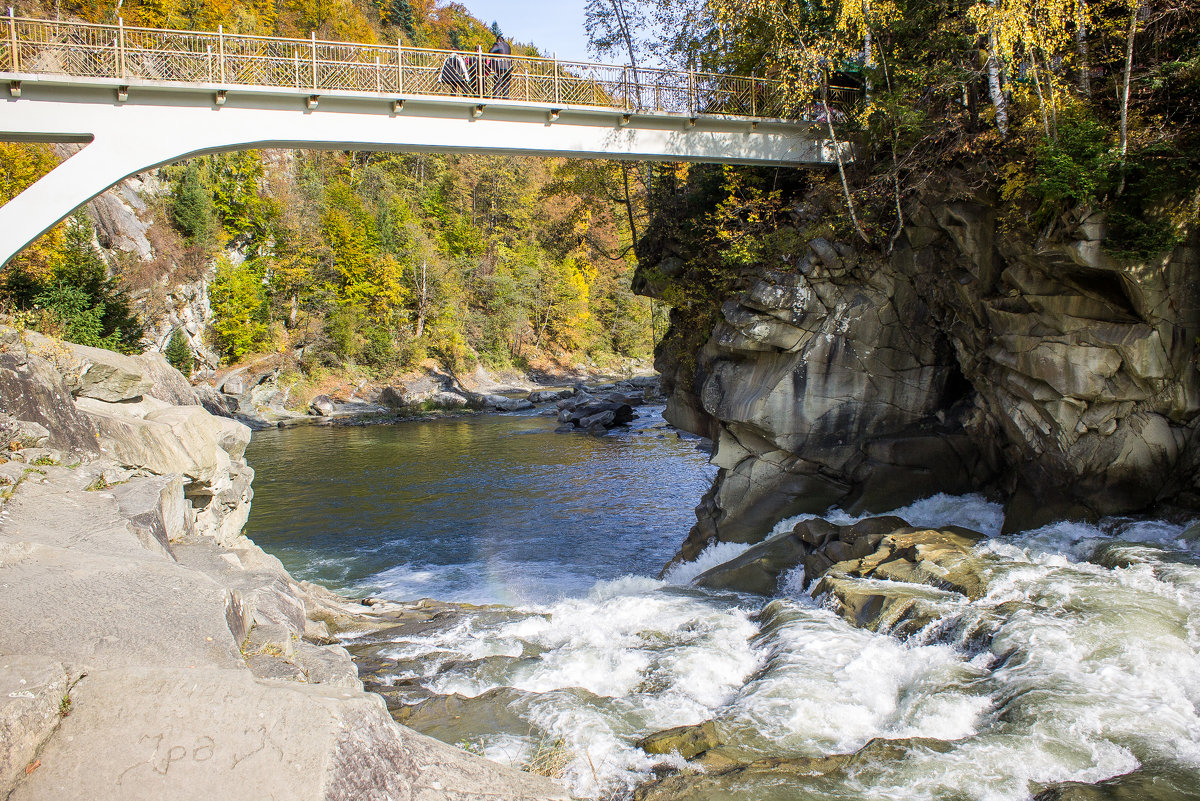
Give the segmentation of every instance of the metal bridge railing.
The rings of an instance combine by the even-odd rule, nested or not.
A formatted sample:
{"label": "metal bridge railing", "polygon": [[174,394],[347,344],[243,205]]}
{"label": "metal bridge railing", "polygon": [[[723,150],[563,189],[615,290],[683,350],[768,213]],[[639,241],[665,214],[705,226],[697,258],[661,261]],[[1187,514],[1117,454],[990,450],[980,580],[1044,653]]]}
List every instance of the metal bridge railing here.
{"label": "metal bridge railing", "polygon": [[[759,118],[811,118],[809,111],[787,109],[781,83],[769,79],[712,73],[610,65],[521,56],[493,57],[481,52],[467,53],[391,45],[365,44],[286,38],[156,29],[22,18],[9,14],[0,46],[0,70],[97,78],[285,88],[410,96],[467,96],[482,100],[499,97],[531,104],[606,108],[627,112],[662,112],[695,116],[714,115]],[[464,59],[466,80],[456,84],[443,82],[443,66],[456,55]],[[836,96],[831,89],[831,99],[840,105],[852,100],[843,89]]]}

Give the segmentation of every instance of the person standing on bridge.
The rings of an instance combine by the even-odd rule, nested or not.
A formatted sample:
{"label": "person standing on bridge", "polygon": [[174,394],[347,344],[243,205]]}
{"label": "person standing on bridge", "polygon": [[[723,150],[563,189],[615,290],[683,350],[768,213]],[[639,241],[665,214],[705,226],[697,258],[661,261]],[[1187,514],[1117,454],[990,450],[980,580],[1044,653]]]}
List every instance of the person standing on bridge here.
{"label": "person standing on bridge", "polygon": [[511,55],[511,47],[504,39],[498,37],[489,50],[489,56],[485,63],[485,74],[492,82],[492,97],[506,98],[510,90],[512,80],[513,66]]}

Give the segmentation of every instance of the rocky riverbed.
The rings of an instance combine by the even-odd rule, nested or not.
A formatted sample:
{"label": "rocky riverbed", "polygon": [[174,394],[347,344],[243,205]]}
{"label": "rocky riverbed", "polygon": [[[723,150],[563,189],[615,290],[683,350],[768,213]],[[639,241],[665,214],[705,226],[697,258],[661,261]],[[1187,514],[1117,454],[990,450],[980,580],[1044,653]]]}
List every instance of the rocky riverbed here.
{"label": "rocky riverbed", "polygon": [[367,607],[295,579],[241,533],[252,495],[244,451],[251,432],[245,425],[207,413],[185,380],[157,354],[130,358],[0,327],[0,425],[7,439],[0,463],[0,617],[0,789],[5,798],[171,799],[560,798],[566,793],[546,779],[506,768],[394,724],[380,696],[364,692],[349,654],[333,639],[336,633],[386,627],[405,613],[386,603]]}
{"label": "rocky riverbed", "polygon": [[1013,536],[1000,536],[1001,508],[978,497],[939,496],[879,517],[805,517],[780,526],[762,547],[722,544],[656,580],[635,577],[599,583],[586,596],[520,606],[414,603],[400,625],[347,640],[368,687],[384,695],[397,718],[419,730],[514,764],[551,759],[574,793],[589,798],[816,801],[863,799],[1144,799],[1191,801],[1199,797],[1194,680],[1200,645],[1188,623],[1200,576],[1197,530],[1161,521],[1108,520],[1101,526],[1067,522]]}
{"label": "rocky riverbed", "polygon": [[369,424],[497,412],[517,412],[557,404],[557,409],[584,407],[579,415],[561,418],[578,429],[581,417],[596,416],[583,430],[597,435],[633,420],[631,407],[661,398],[658,375],[648,371],[619,377],[596,373],[525,374],[496,377],[479,367],[469,376],[457,376],[437,368],[395,379],[385,384],[344,388],[331,394],[319,394],[299,404],[284,380],[277,360],[271,357],[227,372],[196,387],[199,398],[212,413],[233,417],[254,429],[309,424]]}

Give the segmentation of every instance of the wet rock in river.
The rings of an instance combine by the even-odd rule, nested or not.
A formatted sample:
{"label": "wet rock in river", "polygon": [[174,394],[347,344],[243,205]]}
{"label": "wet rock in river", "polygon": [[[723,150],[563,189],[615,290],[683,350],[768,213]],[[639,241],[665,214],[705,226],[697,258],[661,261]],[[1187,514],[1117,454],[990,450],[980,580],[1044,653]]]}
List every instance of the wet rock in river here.
{"label": "wet rock in river", "polygon": [[828,785],[826,778],[842,777],[850,769],[874,763],[902,761],[910,751],[919,749],[946,752],[952,747],[948,742],[925,738],[910,738],[896,740],[874,739],[856,753],[808,757],[768,758],[735,764],[730,767],[706,769],[704,773],[686,773],[652,780],[642,784],[634,791],[634,801],[755,801],[805,801],[810,798],[829,797],[819,791]]}
{"label": "wet rock in river", "polygon": [[690,760],[722,744],[715,721],[710,720],[700,724],[680,726],[654,733],[638,741],[637,746],[647,753],[664,755],[675,753]]}
{"label": "wet rock in river", "polygon": [[507,397],[502,395],[489,394],[485,394],[478,397],[483,406],[500,411],[520,411],[533,408],[534,404],[526,398]]}
{"label": "wet rock in river", "polygon": [[1034,801],[1200,801],[1200,789],[1195,786],[1193,777],[1173,774],[1160,768],[1150,769],[1143,767],[1130,773],[1092,784],[1069,782],[1056,783],[1036,795]]}
{"label": "wet rock in river", "polygon": [[528,398],[531,402],[536,404],[557,402],[574,396],[575,390],[571,388],[553,390],[542,390],[531,392]]}
{"label": "wet rock in river", "polygon": [[781,575],[802,566],[806,584],[820,579],[812,593],[817,596],[829,595],[837,600],[843,616],[851,623],[876,629],[885,625],[890,627],[903,620],[925,620],[927,615],[918,613],[951,591],[973,599],[983,595],[987,585],[982,563],[971,551],[985,535],[953,526],[936,529],[915,528],[896,516],[868,518],[851,525],[838,526],[819,518],[799,522],[791,531],[780,533],[754,546],[736,558],[700,574],[693,582],[701,586],[767,595],[775,594]]}
{"label": "wet rock in river", "polygon": [[559,421],[572,427],[592,433],[600,432],[629,423],[636,417],[633,406],[623,400],[597,399],[590,396],[579,395],[574,398],[559,402]]}
{"label": "wet rock in river", "polygon": [[392,710],[393,718],[403,725],[447,743],[473,742],[484,736],[499,734],[528,735],[530,726],[512,707],[530,694],[510,687],[498,687],[473,697],[456,694],[435,696],[421,702]]}

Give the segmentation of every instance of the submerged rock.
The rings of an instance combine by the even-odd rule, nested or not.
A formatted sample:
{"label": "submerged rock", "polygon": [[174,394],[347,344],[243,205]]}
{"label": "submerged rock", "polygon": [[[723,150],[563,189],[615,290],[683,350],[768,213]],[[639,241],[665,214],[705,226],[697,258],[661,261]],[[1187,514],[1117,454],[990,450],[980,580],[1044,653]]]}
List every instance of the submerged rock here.
{"label": "submerged rock", "polygon": [[456,694],[435,696],[421,702],[392,710],[393,718],[401,724],[446,743],[474,742],[482,737],[498,734],[524,736],[529,733],[530,724],[511,708],[531,694],[509,687],[498,687],[473,697]]}

